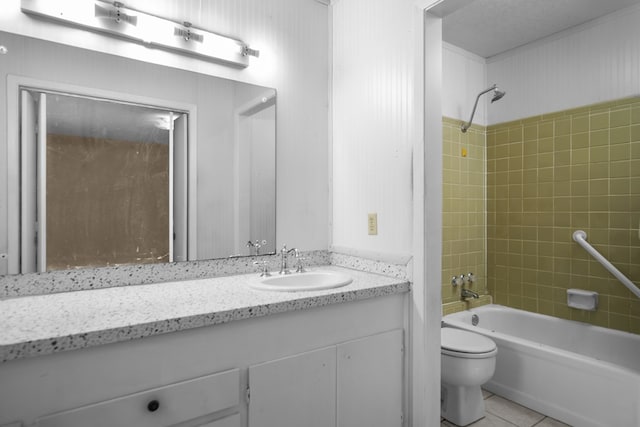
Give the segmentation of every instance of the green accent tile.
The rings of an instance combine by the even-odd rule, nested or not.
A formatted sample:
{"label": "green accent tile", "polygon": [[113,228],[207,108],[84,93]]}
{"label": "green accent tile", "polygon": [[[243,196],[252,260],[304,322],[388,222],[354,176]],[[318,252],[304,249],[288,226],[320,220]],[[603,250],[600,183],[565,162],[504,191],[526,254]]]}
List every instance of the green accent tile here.
{"label": "green accent tile", "polygon": [[554,169],[554,176],[553,178],[555,182],[570,181],[570,177],[571,167],[569,166],[559,166]]}
{"label": "green accent tile", "polygon": [[583,212],[588,211],[589,202],[588,197],[584,196],[585,197],[575,197],[575,193],[576,192],[572,191],[571,204],[571,211],[574,212]]}
{"label": "green accent tile", "polygon": [[508,143],[509,138],[509,134],[508,130],[504,129],[506,130],[501,130],[496,132],[495,137],[495,141],[497,145],[504,144]]}
{"label": "green accent tile", "polygon": [[611,111],[610,116],[610,127],[614,128],[615,127],[626,126],[630,124],[631,118],[631,112],[630,108],[624,108],[624,109],[613,111]]}
{"label": "green accent tile", "polygon": [[552,153],[554,149],[554,139],[552,138],[542,138],[538,140],[538,153]]}
{"label": "green accent tile", "polygon": [[599,146],[590,148],[589,153],[589,159],[591,163],[600,162],[609,162],[609,146]]}
{"label": "green accent tile", "polygon": [[[571,209],[571,202],[569,198],[563,197],[559,197],[556,193],[554,200],[554,211],[557,212],[569,212]],[[555,187],[556,187],[563,184],[568,184],[566,183],[557,183]]]}
{"label": "green accent tile", "polygon": [[523,128],[520,126],[514,128],[510,128],[508,134],[509,142],[515,142],[522,141],[523,139]]}
{"label": "green accent tile", "polygon": [[[553,197],[539,197],[537,200],[538,208],[538,212],[542,214],[541,215],[539,215],[539,221],[546,217],[541,213],[552,213],[553,211]],[[547,222],[552,225],[552,217],[550,217],[551,219]]]}
{"label": "green accent tile", "polygon": [[540,139],[552,137],[554,132],[554,125],[552,121],[547,121],[545,122],[540,122],[538,125],[538,138]]}
{"label": "green accent tile", "polygon": [[640,159],[640,141],[636,142],[632,142],[630,145],[631,156],[629,157],[632,159]]}
{"label": "green accent tile", "polygon": [[588,147],[583,149],[576,149],[572,150],[571,160],[571,164],[574,165],[581,164],[585,164],[589,162],[589,151]]}
{"label": "green accent tile", "polygon": [[573,115],[572,120],[571,129],[572,133],[587,132],[589,131],[589,116],[585,114],[582,115],[574,116]]}
{"label": "green accent tile", "polygon": [[523,144],[523,154],[526,155],[533,155],[537,154],[538,150],[538,144],[537,140],[530,140],[532,141],[528,141]]}
{"label": "green accent tile", "polygon": [[608,145],[610,141],[610,133],[609,129],[604,129],[606,130],[592,131],[590,134],[590,147],[594,147],[599,146]]}
{"label": "green accent tile", "polygon": [[586,164],[581,164],[577,165],[572,165],[571,168],[571,179],[574,180],[585,180],[589,178],[589,169],[590,165]]}
{"label": "green accent tile", "polygon": [[589,223],[590,227],[594,227],[607,228],[609,227],[609,212],[591,212],[589,215]]}
{"label": "green accent tile", "polygon": [[[632,223],[631,216],[626,213],[616,213],[612,212],[609,214],[610,224],[610,228],[623,228],[630,229]],[[637,258],[632,258],[640,260],[640,253]]]}
{"label": "green accent tile", "polygon": [[610,163],[610,178],[626,177],[630,177],[630,173],[631,161],[614,161]]}
{"label": "green accent tile", "polygon": [[610,164],[603,162],[601,163],[594,163],[589,165],[589,178],[596,179],[609,178],[609,168]]}
{"label": "green accent tile", "polygon": [[591,195],[589,199],[589,211],[607,211],[609,208],[609,197],[607,196],[608,192],[608,186],[607,189],[603,190],[603,193],[592,193],[595,195]]}
{"label": "green accent tile", "polygon": [[634,126],[630,126],[630,141],[640,141],[640,125],[632,125]]}
{"label": "green accent tile", "polygon": [[582,133],[575,133],[571,135],[571,148],[574,149],[583,148],[587,148],[589,145],[589,139],[590,134],[588,132],[584,132]]}
{"label": "green accent tile", "polygon": [[[538,156],[536,155],[527,155],[523,157],[523,165],[522,165],[524,169],[534,169],[538,167]],[[637,150],[638,154],[638,158],[640,158],[640,143],[637,143],[638,147]],[[570,158],[569,156],[569,160],[570,162]]]}
{"label": "green accent tile", "polygon": [[555,128],[554,126],[556,136],[563,135],[569,135],[571,132],[571,119],[567,117],[565,118],[555,120]]}
{"label": "green accent tile", "polygon": [[619,128],[611,129],[609,139],[610,137],[610,144],[620,144],[627,143],[631,141],[631,136],[630,127],[621,127]]}
{"label": "green accent tile", "polygon": [[630,196],[624,196],[612,195],[609,199],[609,209],[613,212],[629,212],[631,204],[630,203],[631,199]]}
{"label": "green accent tile", "polygon": [[601,129],[605,129],[609,127],[609,112],[593,114],[590,117],[590,130],[592,131]]}
{"label": "green accent tile", "polygon": [[589,193],[589,182],[587,181],[572,181],[571,186],[571,192],[572,196],[576,197],[581,196],[587,196]]}
{"label": "green accent tile", "polygon": [[581,213],[575,213],[575,211],[571,213],[571,226],[577,228],[583,229],[584,228],[588,228],[588,214],[583,212]]}
{"label": "green accent tile", "polygon": [[557,151],[570,150],[571,148],[571,136],[569,135],[565,135],[563,136],[556,136],[554,139],[554,149]]}
{"label": "green accent tile", "polygon": [[619,144],[617,145],[610,145],[609,156],[610,161],[626,160],[631,158],[631,144]]}
{"label": "green accent tile", "polygon": [[510,171],[519,170],[523,169],[523,161],[522,157],[509,157],[509,165],[508,167]]}
{"label": "green accent tile", "polygon": [[543,168],[539,168],[538,171],[538,182],[549,182],[553,181],[554,175],[554,168],[552,167],[545,167]]}
{"label": "green accent tile", "polygon": [[549,152],[547,153],[543,153],[538,155],[538,167],[541,168],[551,167],[554,166],[554,154],[553,152]]}
{"label": "green accent tile", "polygon": [[537,140],[538,136],[538,128],[537,124],[533,125],[524,126],[523,135],[523,139],[525,142],[528,141]]}
{"label": "green accent tile", "polygon": [[561,199],[563,202],[570,203],[570,201],[567,197],[571,195],[571,184],[567,179],[566,181],[556,182],[554,184],[554,197]]}

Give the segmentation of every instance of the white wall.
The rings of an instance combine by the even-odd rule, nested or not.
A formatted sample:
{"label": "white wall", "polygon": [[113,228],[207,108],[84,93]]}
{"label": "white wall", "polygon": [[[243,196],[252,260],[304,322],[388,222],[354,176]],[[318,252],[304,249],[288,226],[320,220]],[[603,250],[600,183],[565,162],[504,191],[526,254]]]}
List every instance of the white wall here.
{"label": "white wall", "polygon": [[[442,103],[443,115],[450,118],[468,121],[477,95],[495,82],[487,82],[486,59],[451,44],[443,43],[442,59],[443,63],[443,94]],[[480,98],[476,112],[472,123],[485,126],[487,123],[487,105],[492,95],[488,94]]]}
{"label": "white wall", "polygon": [[252,58],[250,66],[246,69],[232,68],[157,49],[151,49],[122,40],[34,19],[20,12],[20,0],[3,0],[0,30],[36,37],[122,56],[275,88],[278,92],[277,111],[277,241],[303,250],[324,249],[328,247],[328,92],[328,7],[314,0],[219,0],[215,2],[203,2],[199,0],[161,0],[154,2],[139,0],[127,1],[127,6],[179,21],[189,20],[196,26],[243,39],[253,47],[260,50],[260,59]]}
{"label": "white wall", "polygon": [[532,116],[640,94],[640,5],[636,5],[542,40],[488,59],[487,74],[490,81],[498,83],[508,93],[500,102],[493,104],[489,112],[489,125]]}
{"label": "white wall", "polygon": [[[414,86],[413,63],[413,36],[410,30],[412,21],[412,0],[341,0],[332,4],[333,72],[332,76],[333,186],[332,244],[337,247],[394,254],[411,254],[412,236],[412,140]],[[378,213],[378,236],[369,236],[367,227],[367,213]]]}

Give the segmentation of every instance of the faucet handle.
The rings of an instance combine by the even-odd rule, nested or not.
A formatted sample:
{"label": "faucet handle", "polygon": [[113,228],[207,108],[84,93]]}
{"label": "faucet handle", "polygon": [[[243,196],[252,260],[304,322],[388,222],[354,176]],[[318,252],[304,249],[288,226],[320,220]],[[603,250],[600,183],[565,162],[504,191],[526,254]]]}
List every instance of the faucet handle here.
{"label": "faucet handle", "polygon": [[271,276],[271,275],[268,269],[268,262],[266,261],[254,261],[253,264],[256,265],[260,265],[261,270],[260,275],[260,277],[267,277]]}
{"label": "faucet handle", "polygon": [[451,280],[451,284],[455,287],[456,287],[463,284],[463,276],[452,276]]}
{"label": "faucet handle", "polygon": [[296,267],[296,273],[302,273],[306,272],[306,269],[304,268],[303,261],[307,259],[308,258],[300,256],[300,254],[298,250],[295,251]]}
{"label": "faucet handle", "polygon": [[476,280],[476,279],[475,275],[471,272],[468,272],[466,276],[465,281],[473,284]]}

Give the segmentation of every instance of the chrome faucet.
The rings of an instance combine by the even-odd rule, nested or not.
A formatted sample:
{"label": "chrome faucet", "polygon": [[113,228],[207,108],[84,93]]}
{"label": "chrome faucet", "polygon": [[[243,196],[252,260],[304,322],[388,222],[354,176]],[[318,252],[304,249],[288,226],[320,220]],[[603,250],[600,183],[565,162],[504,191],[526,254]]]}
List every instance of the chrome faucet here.
{"label": "chrome faucet", "polygon": [[304,267],[303,262],[306,258],[301,256],[301,255],[298,249],[295,249],[296,270],[294,271],[297,273],[303,273],[307,271]]}
{"label": "chrome faucet", "polygon": [[246,247],[252,248],[251,247],[255,248],[255,254],[256,256],[260,255],[260,248],[265,245],[266,245],[267,241],[265,240],[259,241],[261,240],[256,240],[255,243],[250,240],[246,243]]}
{"label": "chrome faucet", "polygon": [[279,273],[280,274],[282,275],[291,274],[291,270],[290,272],[287,265],[288,254],[292,252],[296,252],[297,255],[298,251],[296,248],[292,248],[287,250],[286,243],[282,248],[280,252],[281,254],[281,267]]}
{"label": "chrome faucet", "polygon": [[479,294],[475,292],[463,287],[461,290],[461,296],[463,299],[470,298],[478,299],[479,298]]}

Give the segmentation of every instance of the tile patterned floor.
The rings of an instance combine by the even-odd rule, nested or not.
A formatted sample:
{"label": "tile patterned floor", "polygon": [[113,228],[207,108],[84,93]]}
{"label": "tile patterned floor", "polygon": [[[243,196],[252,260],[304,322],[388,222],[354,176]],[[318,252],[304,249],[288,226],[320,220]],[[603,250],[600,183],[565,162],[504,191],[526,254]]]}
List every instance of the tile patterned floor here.
{"label": "tile patterned floor", "polygon": [[[513,402],[483,390],[485,402],[485,417],[482,419],[470,425],[470,427],[570,427],[568,425]],[[441,421],[441,427],[457,427],[445,420]]]}

